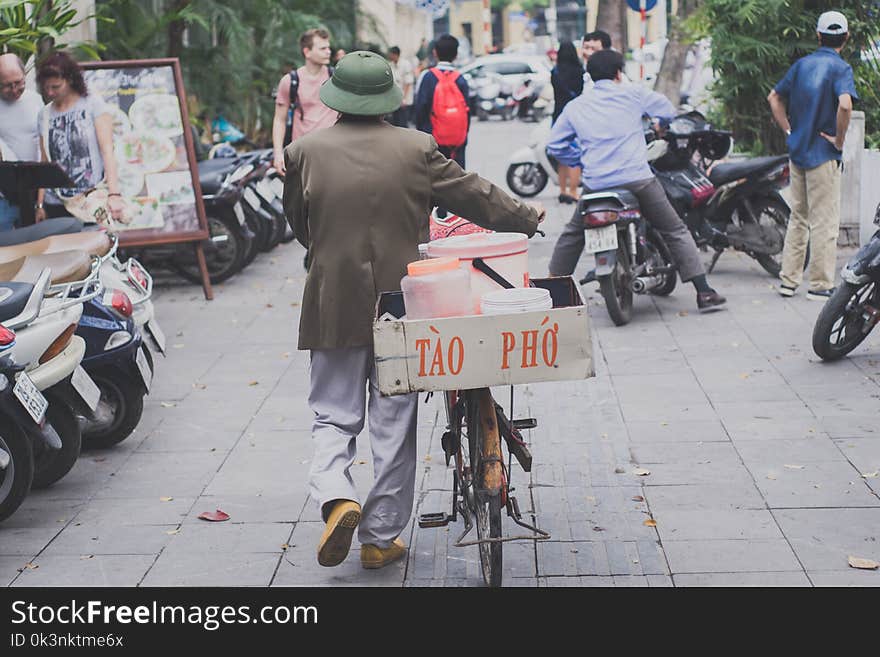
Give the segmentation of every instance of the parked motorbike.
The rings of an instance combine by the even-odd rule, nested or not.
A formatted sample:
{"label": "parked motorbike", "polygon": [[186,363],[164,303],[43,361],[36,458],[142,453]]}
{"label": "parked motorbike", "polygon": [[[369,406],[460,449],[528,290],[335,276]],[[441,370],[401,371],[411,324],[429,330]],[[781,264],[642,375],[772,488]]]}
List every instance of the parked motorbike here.
{"label": "parked motorbike", "polygon": [[106,290],[102,299],[95,298],[86,303],[76,333],[85,340],[86,350],[82,365],[100,390],[100,399],[93,415],[78,414],[78,418],[84,447],[103,448],[113,446],[128,437],[138,425],[143,413],[145,395],[149,393],[153,376],[153,362],[132,317],[132,305],[126,293],[120,290]]}
{"label": "parked motorbike", "polygon": [[549,158],[546,152],[546,147],[551,129],[551,122],[548,116],[529,134],[528,145],[514,152],[508,161],[506,179],[508,187],[518,196],[526,198],[533,197],[541,193],[550,180],[558,186],[558,164]]}
{"label": "parked motorbike", "polygon": [[830,361],[838,359],[848,354],[864,341],[880,320],[880,205],[877,206],[873,222],[879,228],[872,237],[845,266],[841,272],[841,282],[820,312],[813,330],[812,341],[814,351],[822,360]]}
{"label": "parked motorbike", "polygon": [[[48,402],[24,372],[25,366],[16,364],[11,355],[15,342],[15,333],[0,324],[0,521],[9,517],[17,510],[31,489],[34,473],[34,443],[45,444],[45,449],[61,449],[61,441],[51,424],[45,421]],[[0,321],[11,319],[22,299],[28,299],[33,292],[32,284],[4,284],[0,289]]]}
{"label": "parked motorbike", "polygon": [[[209,232],[209,237],[204,243],[204,252],[210,281],[215,284],[228,280],[245,266],[245,257],[251,247],[254,235],[248,227],[244,210],[241,203],[242,190],[236,183],[247,173],[239,173],[234,165],[230,172],[230,159],[209,159],[198,162],[199,173]],[[183,245],[153,246],[144,250],[126,249],[147,267],[160,266],[170,267],[191,283],[201,284],[201,273],[194,250],[190,244]]]}
{"label": "parked motorbike", "polygon": [[676,285],[676,268],[669,249],[658,232],[653,229],[641,213],[637,197],[627,190],[620,188],[582,195],[577,206],[585,224],[585,252],[595,254],[595,273],[609,316],[617,326],[626,325],[632,318],[633,294],[651,294],[663,296],[671,294]]}
{"label": "parked motorbike", "polygon": [[710,273],[724,251],[729,248],[744,252],[753,258],[772,276],[778,276],[781,268],[781,257],[790,210],[779,191],[789,183],[788,156],[757,157],[729,163],[710,164],[726,157],[732,146],[731,133],[713,129],[699,112],[691,111],[672,120],[662,137],[654,137],[654,131],[647,131],[649,163],[671,202],[690,230],[698,246],[707,246],[715,251],[708,269]]}
{"label": "parked motorbike", "polygon": [[526,77],[519,87],[513,92],[512,97],[518,106],[516,116],[521,120],[539,122],[552,113],[554,102],[552,86],[541,80]]}
{"label": "parked motorbike", "polygon": [[502,76],[495,74],[487,74],[484,78],[480,78],[480,83],[476,90],[475,108],[478,120],[483,121],[489,120],[490,116],[499,116],[505,121],[513,119],[517,110],[517,104],[512,95],[512,91]]}
{"label": "parked motorbike", "polygon": [[[84,340],[75,333],[83,312],[83,304],[97,297],[102,291],[96,268],[85,281],[54,286],[50,286],[50,271],[46,268],[32,286],[26,283],[3,283],[1,288],[12,291],[12,299],[18,293],[18,299],[9,310],[3,324],[6,328],[16,331],[16,342],[11,354],[16,363],[26,364],[25,374],[47,401],[46,418],[61,439],[58,445],[47,442],[34,444],[34,465],[33,486],[38,488],[51,485],[68,473],[78,458],[81,446],[81,434],[76,414],[91,416],[97,407],[100,391],[81,365],[86,349]],[[24,286],[25,293],[16,290],[16,286]]]}

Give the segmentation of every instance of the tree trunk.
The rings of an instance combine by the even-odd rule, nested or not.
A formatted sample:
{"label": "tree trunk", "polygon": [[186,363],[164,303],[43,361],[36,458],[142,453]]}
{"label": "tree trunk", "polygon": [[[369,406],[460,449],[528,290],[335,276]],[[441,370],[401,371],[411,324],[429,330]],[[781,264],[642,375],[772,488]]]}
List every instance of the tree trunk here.
{"label": "tree trunk", "polygon": [[[180,58],[183,51],[183,38],[186,27],[185,21],[180,19],[169,22],[168,27],[168,57],[173,58]],[[174,0],[170,10],[173,13],[178,13],[184,10],[191,4],[192,0]]]}
{"label": "tree trunk", "polygon": [[676,15],[671,18],[668,36],[669,40],[665,49],[659,72],[655,84],[655,90],[664,95],[676,106],[680,103],[680,97],[682,81],[687,54],[691,47],[688,42],[683,23],[700,5],[700,0],[679,0]]}
{"label": "tree trunk", "polygon": [[627,40],[627,28],[626,13],[628,10],[626,3],[621,0],[599,0],[596,28],[605,31],[610,35],[612,43],[612,47],[622,53],[626,53],[628,45]]}

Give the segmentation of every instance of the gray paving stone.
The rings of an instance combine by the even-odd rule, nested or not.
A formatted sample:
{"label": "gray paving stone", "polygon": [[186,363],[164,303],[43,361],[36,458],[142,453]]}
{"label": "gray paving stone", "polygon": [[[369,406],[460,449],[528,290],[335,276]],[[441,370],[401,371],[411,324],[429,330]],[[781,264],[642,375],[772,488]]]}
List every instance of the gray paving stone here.
{"label": "gray paving stone", "polygon": [[871,559],[880,563],[880,508],[866,509],[791,509],[774,511],[774,516],[803,564],[808,571],[819,570],[846,570],[849,556]]}
{"label": "gray paving stone", "polygon": [[810,571],[807,574],[814,586],[821,587],[838,587],[842,586],[859,587],[880,587],[880,571],[858,570],[850,568],[846,570]]}
{"label": "gray paving stone", "polygon": [[76,523],[104,524],[120,528],[132,525],[177,525],[184,519],[195,501],[196,497],[174,497],[169,500],[163,500],[163,497],[132,498],[95,498],[88,501],[72,521]]}
{"label": "gray paving stone", "polygon": [[281,494],[272,492],[263,494],[221,495],[203,495],[194,502],[185,518],[181,518],[181,522],[188,524],[200,524],[206,522],[197,518],[203,512],[219,509],[230,515],[232,523],[292,523],[299,520],[307,501],[308,493],[304,488],[298,492]]}
{"label": "gray paving stone", "polygon": [[678,442],[710,442],[729,441],[729,438],[722,424],[718,420],[700,421],[668,421],[657,419],[646,421],[627,421],[626,425],[628,430],[630,442],[635,445],[646,444]]}
{"label": "gray paving stone", "polygon": [[39,568],[33,569],[25,569],[12,585],[15,587],[130,587],[137,586],[156,559],[156,555],[96,555],[90,558],[75,556],[58,555],[54,556],[39,557],[32,562]]}
{"label": "gray paving stone", "polygon": [[96,496],[104,498],[193,497],[199,495],[216,474],[224,455],[216,452],[181,452],[172,454],[162,453],[136,453],[115,474],[112,480],[97,491]]}
{"label": "gray paving stone", "polygon": [[141,442],[138,447],[138,452],[184,452],[203,451],[224,453],[229,451],[241,437],[241,431],[193,431],[179,426],[175,427],[169,424],[168,426],[160,425]]}
{"label": "gray paving stone", "polygon": [[163,552],[163,556],[193,553],[200,552],[204,554],[211,552],[236,553],[280,553],[289,542],[295,525],[291,523],[236,523],[231,520],[223,522],[202,521],[184,523],[172,538]]}
{"label": "gray paving stone", "polygon": [[0,556],[0,587],[7,587],[18,577],[29,561],[29,557],[15,556]]}
{"label": "gray paving stone", "polygon": [[[657,524],[657,530],[664,543],[670,540],[752,539],[762,540],[783,538],[783,534],[769,510],[743,509],[686,510],[672,508],[654,511],[653,516]],[[652,500],[650,491],[647,499]]]}
{"label": "gray paving stone", "polygon": [[807,575],[802,572],[737,572],[735,573],[720,573],[676,574],[672,576],[677,587],[808,587],[813,586]]}
{"label": "gray paving stone", "polygon": [[791,571],[802,571],[803,569],[791,548],[784,539],[760,540],[725,540],[664,541],[663,546],[673,575],[684,573]]}
{"label": "gray paving stone", "polygon": [[757,487],[752,483],[748,484],[725,485],[720,484],[706,485],[676,485],[651,487],[646,493],[650,500],[651,509],[655,511],[672,508],[710,510],[721,508],[764,509],[766,504]]}
{"label": "gray paving stone", "polygon": [[281,553],[259,553],[253,554],[238,552],[233,553],[220,551],[183,551],[174,553],[163,552],[141,582],[143,586],[203,587],[208,586],[257,586],[264,587],[269,585],[281,559]]}
{"label": "gray paving stone", "polygon": [[880,500],[865,483],[865,481],[850,463],[833,461],[804,464],[803,469],[794,469],[784,466],[758,466],[751,468],[756,483],[770,508],[837,507],[880,507]]}
{"label": "gray paving stone", "polygon": [[105,523],[77,523],[69,524],[45,549],[40,555],[48,557],[66,555],[156,555],[170,542],[171,536],[168,532],[176,530],[176,525],[128,525],[121,528],[117,525]]}
{"label": "gray paving stone", "polygon": [[812,438],[800,439],[756,440],[736,440],[734,444],[743,461],[751,468],[762,466],[784,467],[785,464],[796,465],[818,462],[844,461],[845,457],[835,443],[826,434],[814,434]]}
{"label": "gray paving stone", "polygon": [[10,528],[0,525],[0,556],[36,556],[64,527],[60,524],[54,527]]}

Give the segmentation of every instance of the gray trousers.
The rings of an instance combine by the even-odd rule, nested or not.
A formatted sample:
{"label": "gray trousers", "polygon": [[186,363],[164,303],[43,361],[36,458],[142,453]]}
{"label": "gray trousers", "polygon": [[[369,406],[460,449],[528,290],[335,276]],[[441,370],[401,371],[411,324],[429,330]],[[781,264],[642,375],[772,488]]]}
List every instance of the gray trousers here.
{"label": "gray trousers", "polygon": [[[677,266],[681,280],[686,282],[706,272],[697,247],[689,230],[670,203],[659,181],[653,176],[652,178],[618,186],[626,189],[635,194],[638,199],[643,216],[660,234],[668,247]],[[573,274],[584,248],[585,242],[583,220],[576,208],[572,219],[567,223],[554,248],[549,267],[551,276],[567,276]],[[591,193],[586,188],[584,193]]]}
{"label": "gray trousers", "polygon": [[356,456],[356,438],[364,428],[367,405],[367,390],[369,386],[369,428],[374,470],[374,484],[362,508],[358,537],[360,542],[387,548],[409,523],[413,507],[417,450],[416,430],[418,394],[385,397],[378,391],[372,347],[311,351],[309,404],[315,415],[312,433],[315,450],[309,474],[309,493],[320,507],[325,521],[328,510],[323,507],[332,500],[345,499],[360,502],[350,471]]}

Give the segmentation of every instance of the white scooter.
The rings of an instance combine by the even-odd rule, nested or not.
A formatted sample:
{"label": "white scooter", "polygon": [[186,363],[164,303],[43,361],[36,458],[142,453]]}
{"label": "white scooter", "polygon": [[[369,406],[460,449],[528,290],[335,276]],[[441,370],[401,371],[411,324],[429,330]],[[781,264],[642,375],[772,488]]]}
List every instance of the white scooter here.
{"label": "white scooter", "polygon": [[34,488],[50,486],[68,473],[78,458],[81,446],[81,434],[77,414],[93,415],[100,399],[100,390],[80,364],[86,352],[85,340],[75,334],[86,301],[98,297],[103,292],[96,264],[88,278],[82,281],[54,286],[50,285],[51,272],[48,268],[42,272],[34,285],[7,283],[0,284],[0,294],[15,295],[29,289],[29,295],[18,304],[19,313],[2,322],[3,326],[16,332],[16,342],[10,353],[15,363],[25,364],[24,376],[19,376],[17,383],[29,389],[23,401],[37,409],[41,408],[60,439],[60,445],[34,443]]}
{"label": "white scooter", "polygon": [[533,129],[529,136],[528,145],[518,150],[509,158],[506,179],[509,188],[518,196],[527,198],[536,196],[542,192],[550,180],[558,186],[558,176],[556,164],[550,160],[546,153],[546,148],[551,129],[551,118],[547,117]]}

